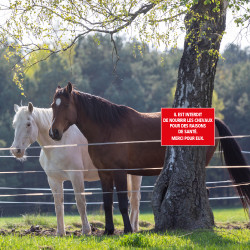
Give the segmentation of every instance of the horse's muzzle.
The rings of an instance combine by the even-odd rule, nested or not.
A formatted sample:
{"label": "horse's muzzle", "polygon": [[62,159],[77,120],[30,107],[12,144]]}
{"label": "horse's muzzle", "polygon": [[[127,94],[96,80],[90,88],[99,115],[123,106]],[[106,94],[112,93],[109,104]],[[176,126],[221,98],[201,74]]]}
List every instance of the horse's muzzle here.
{"label": "horse's muzzle", "polygon": [[17,158],[22,158],[24,155],[25,150],[17,147],[17,148],[14,147],[10,149],[11,154],[15,156]]}
{"label": "horse's muzzle", "polygon": [[59,129],[52,129],[54,130],[50,129],[49,131],[49,135],[52,139],[57,141],[61,140],[62,137],[58,130]]}

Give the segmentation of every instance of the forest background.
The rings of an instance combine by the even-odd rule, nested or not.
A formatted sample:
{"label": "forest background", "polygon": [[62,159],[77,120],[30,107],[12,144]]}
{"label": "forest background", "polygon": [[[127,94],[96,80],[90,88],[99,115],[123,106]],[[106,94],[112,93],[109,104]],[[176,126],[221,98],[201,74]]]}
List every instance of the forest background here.
{"label": "forest background", "polygon": [[[182,51],[178,49],[162,52],[158,52],[137,42],[126,42],[121,38],[116,38],[116,44],[120,59],[117,63],[115,73],[114,69],[116,57],[112,55],[112,45],[109,37],[97,35],[81,39],[73,49],[64,53],[51,56],[48,60],[36,64],[26,72],[24,82],[24,92],[26,97],[22,96],[20,91],[13,82],[13,73],[11,69],[18,59],[13,57],[8,63],[4,58],[4,50],[0,50],[0,73],[1,77],[0,86],[0,147],[9,147],[12,143],[14,136],[14,130],[11,125],[14,115],[14,104],[26,105],[31,101],[35,107],[49,108],[52,101],[55,90],[58,85],[65,86],[68,81],[74,83],[75,87],[82,91],[103,97],[115,103],[129,106],[141,112],[155,112],[164,107],[172,107],[177,79],[177,74]],[[220,59],[217,69],[213,99],[213,105],[217,117],[224,120],[235,135],[249,135],[250,129],[250,73],[250,47],[242,49],[235,45],[228,45],[222,54],[224,59]],[[54,212],[54,207],[49,205],[29,204],[24,202],[53,202],[52,195],[35,197],[24,196],[16,197],[4,197],[0,199],[0,211],[2,216],[39,212],[45,213]],[[32,173],[30,174],[0,174],[0,194],[18,194],[35,192],[20,189],[24,188],[48,188],[46,173]],[[0,171],[42,170],[37,158],[28,158],[24,162],[8,157],[0,157]],[[226,170],[220,169],[208,169],[207,173],[207,182],[229,180]],[[210,197],[227,197],[237,195],[232,188],[216,188],[210,190]],[[240,206],[239,200],[220,200],[211,202],[212,207]],[[244,151],[250,151],[250,138],[243,138],[238,141]],[[223,163],[219,153],[216,153],[210,165],[222,165]],[[143,185],[153,185],[156,177],[143,177]],[[76,205],[65,206],[66,213],[77,213]],[[87,201],[102,201],[102,195],[87,196]],[[28,149],[27,154],[31,156],[39,155],[40,149]],[[150,201],[151,192],[143,192],[142,201]],[[101,205],[89,205],[88,211],[96,210],[101,211]],[[149,211],[151,208],[150,203],[141,203],[141,209]],[[99,182],[86,183],[86,187],[101,187]],[[74,195],[65,195],[65,202],[74,202]],[[0,156],[9,156],[9,151],[0,151]],[[73,188],[67,181],[63,187],[67,188]],[[5,204],[1,202],[20,202],[20,204]],[[44,52],[39,52],[36,56],[42,58]],[[246,158],[250,163],[250,154],[246,154]],[[18,188],[12,190],[5,187]],[[214,187],[219,184],[209,184]]]}

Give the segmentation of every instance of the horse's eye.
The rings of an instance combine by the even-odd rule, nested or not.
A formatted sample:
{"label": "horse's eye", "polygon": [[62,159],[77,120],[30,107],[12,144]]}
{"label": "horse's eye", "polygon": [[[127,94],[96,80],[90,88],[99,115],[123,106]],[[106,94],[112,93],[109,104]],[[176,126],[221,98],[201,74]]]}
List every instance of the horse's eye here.
{"label": "horse's eye", "polygon": [[30,127],[31,125],[31,123],[27,123],[27,127]]}

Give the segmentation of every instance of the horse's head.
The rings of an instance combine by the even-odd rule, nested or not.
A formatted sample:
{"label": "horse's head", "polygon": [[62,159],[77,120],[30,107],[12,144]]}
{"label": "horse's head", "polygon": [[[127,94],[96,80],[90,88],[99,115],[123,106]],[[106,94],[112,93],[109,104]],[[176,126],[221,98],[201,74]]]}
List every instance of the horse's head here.
{"label": "horse's head", "polygon": [[67,86],[63,88],[59,87],[56,90],[56,92],[54,96],[53,102],[51,106],[53,111],[53,118],[51,127],[49,131],[49,134],[52,139],[57,140],[61,140],[63,133],[72,125],[76,123],[77,117],[77,111],[75,105],[72,90],[73,92],[73,87],[71,83],[69,82]]}
{"label": "horse's head", "polygon": [[25,153],[26,148],[28,148],[31,144],[35,142],[38,136],[38,128],[34,119],[32,115],[33,110],[33,106],[32,103],[29,103],[28,106],[24,106],[20,107],[16,104],[14,105],[14,109],[16,113],[13,120],[13,126],[15,130],[15,137],[13,143],[11,147],[11,152],[15,157],[19,158],[23,158]]}

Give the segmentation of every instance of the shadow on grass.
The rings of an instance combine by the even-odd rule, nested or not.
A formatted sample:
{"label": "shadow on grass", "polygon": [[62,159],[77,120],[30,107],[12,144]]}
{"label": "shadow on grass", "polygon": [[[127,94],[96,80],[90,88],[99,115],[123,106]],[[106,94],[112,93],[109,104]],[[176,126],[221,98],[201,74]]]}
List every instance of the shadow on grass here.
{"label": "shadow on grass", "polygon": [[192,233],[185,235],[181,236],[190,240],[196,246],[207,249],[209,247],[213,248],[224,247],[228,249],[233,247],[237,247],[239,249],[249,249],[250,245],[250,231],[247,229],[240,230],[236,229],[232,230],[216,228],[213,230],[198,230]]}
{"label": "shadow on grass", "polygon": [[250,230],[246,229],[239,230],[235,230],[221,229],[216,228],[213,230],[198,230],[190,232],[186,231],[168,231],[164,233],[156,232],[153,229],[149,230],[144,230],[137,233],[125,235],[121,235],[117,243],[120,246],[124,247],[128,247],[159,248],[159,249],[166,248],[179,248],[186,249],[190,248],[203,249],[212,249],[223,248],[227,249],[231,248],[244,249],[250,249]]}

